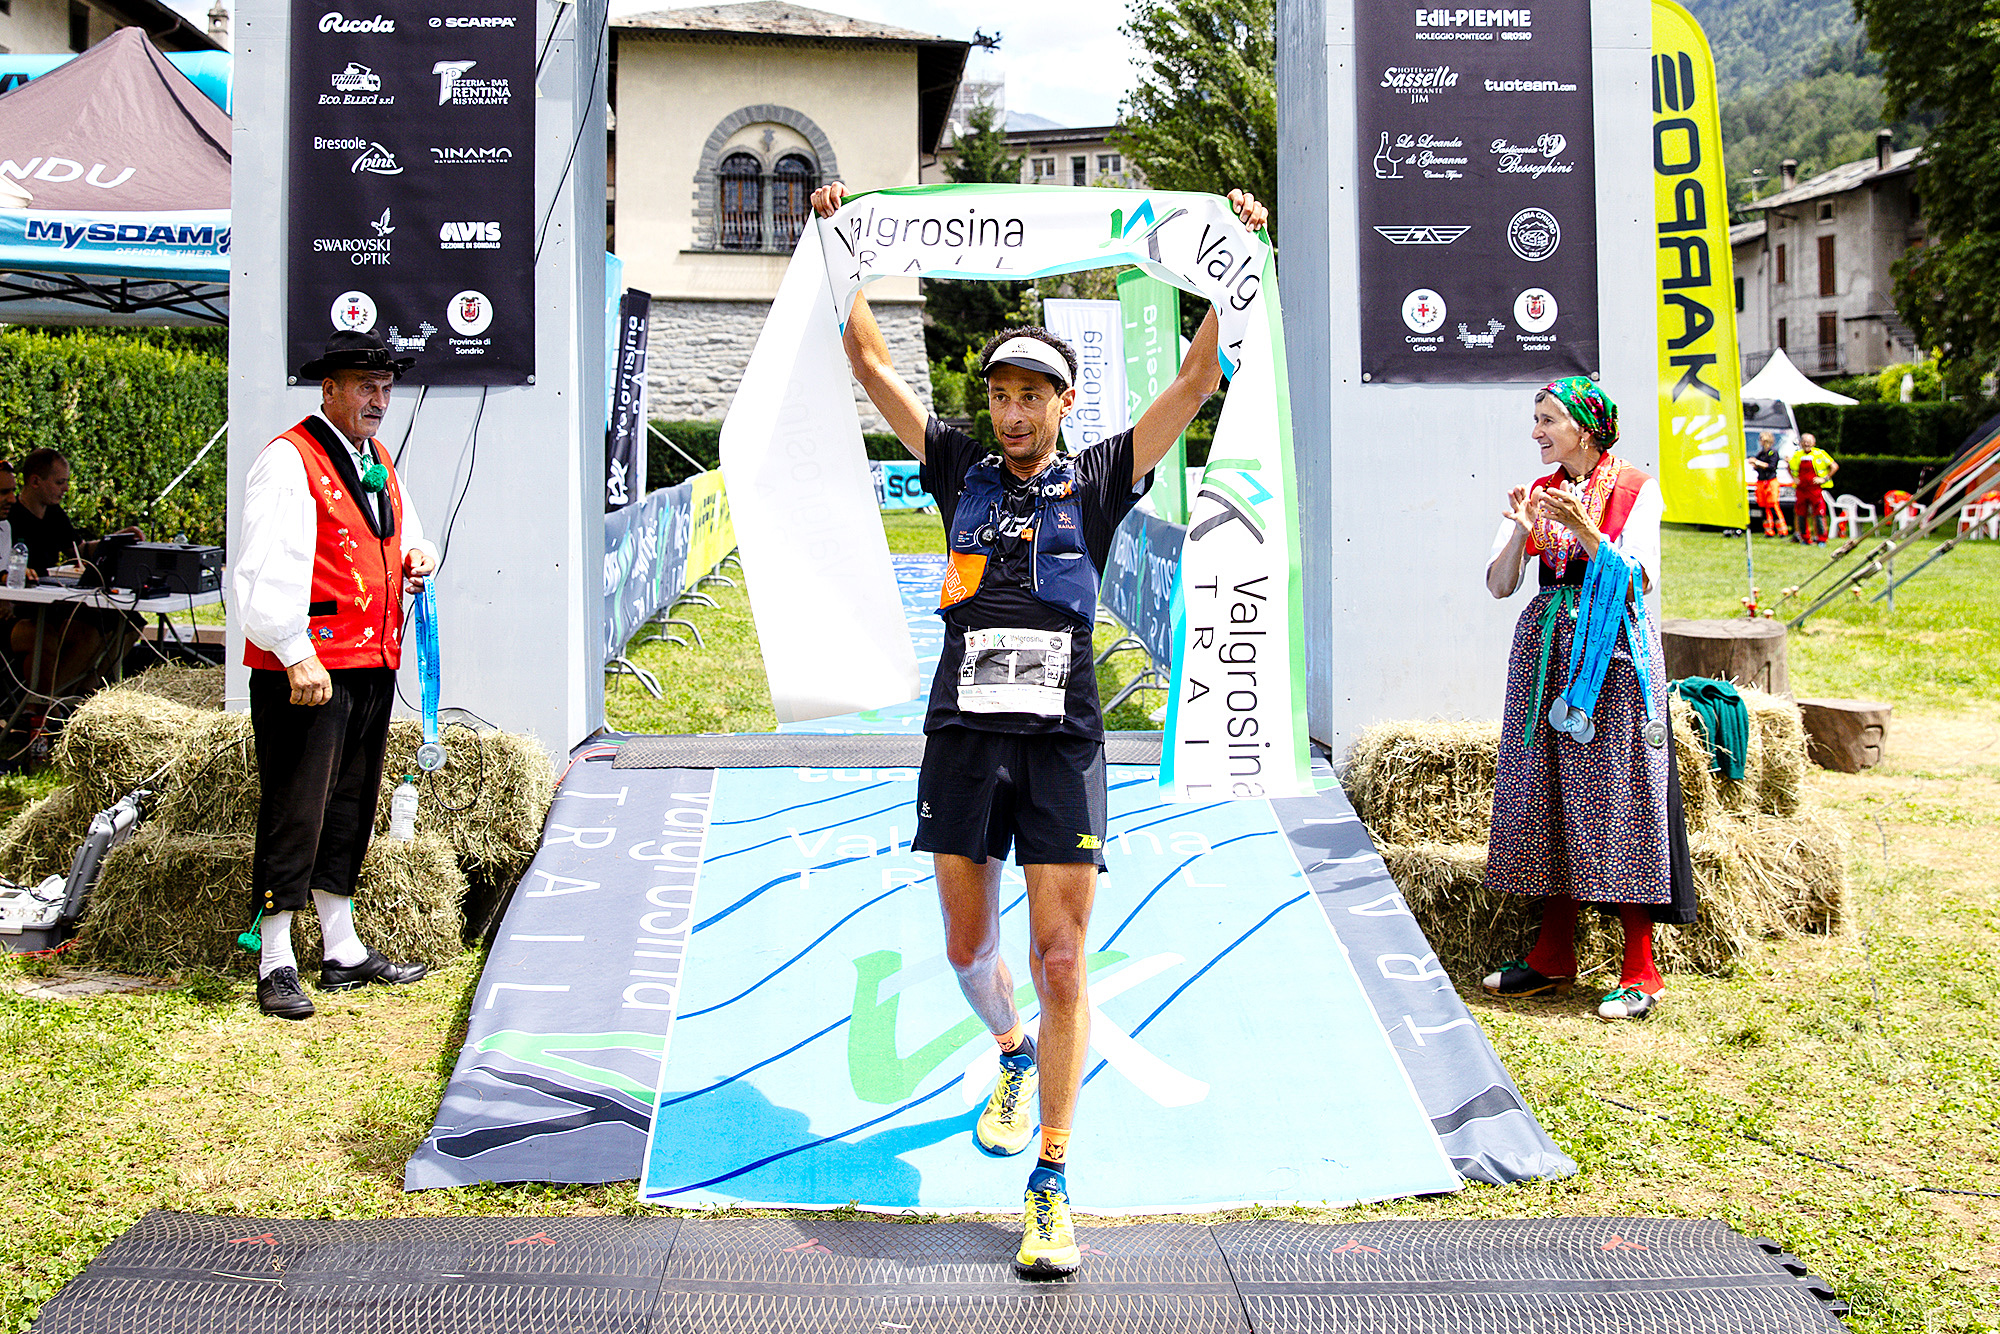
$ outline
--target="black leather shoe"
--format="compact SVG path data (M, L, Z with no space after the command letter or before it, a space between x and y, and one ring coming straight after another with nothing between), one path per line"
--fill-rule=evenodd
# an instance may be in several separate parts
M1493 995L1516 998L1536 996L1559 996L1569 993L1573 984L1573 977L1551 978L1517 960L1508 960L1497 971L1481 980L1483 989Z
M358 988L370 983L400 985L414 982L427 975L427 966L421 963L398 964L388 960L370 947L366 959L357 965L345 966L323 961L319 986L322 991L340 991Z
M263 1014L294 1020L308 1019L316 1013L316 1007L304 992L296 969L289 965L275 970L269 976L259 978L257 989L258 1003Z

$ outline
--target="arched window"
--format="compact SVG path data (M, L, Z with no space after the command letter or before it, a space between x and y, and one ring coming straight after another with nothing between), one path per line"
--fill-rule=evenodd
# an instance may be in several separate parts
M818 182L814 165L803 155L794 153L783 156L775 166L772 182L772 213L775 248L788 251L795 246L805 227L810 213L810 197Z
M718 172L721 198L719 239L721 248L729 250L759 250L763 248L763 235L760 164L752 154L738 151L723 159Z

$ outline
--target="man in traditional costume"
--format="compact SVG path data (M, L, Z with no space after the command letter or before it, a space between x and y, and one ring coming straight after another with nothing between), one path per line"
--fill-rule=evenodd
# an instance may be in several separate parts
M1610 452L1618 436L1616 407L1590 379L1571 376L1536 393L1533 437L1554 473L1511 491L1485 579L1495 598L1511 597L1533 558L1540 588L1519 619L1509 660L1505 717L1499 749L1486 887L1542 898L1541 931L1525 960L1510 960L1484 979L1485 990L1503 997L1567 993L1577 972L1574 935L1580 901L1618 912L1625 934L1619 986L1601 999L1597 1014L1607 1020L1643 1018L1654 1009L1665 986L1652 955L1652 923L1693 921L1692 876L1674 771L1663 657L1654 620L1637 617L1645 642L1635 646L1627 629L1619 628L1590 718L1595 736L1580 740L1551 726L1551 706L1568 688L1580 590L1601 543L1610 543L1641 570L1647 592L1659 586L1662 493L1657 480Z
M359 940L352 921L352 900L374 823L400 653L405 585L434 571L437 557L376 436L396 381L414 359L393 359L380 336L341 330L297 374L321 382L322 408L264 446L246 481L242 536L232 568L232 592L244 625L252 718L261 788L252 876L253 909L261 918L258 1000L263 1013L301 1021L316 1011L301 984L291 942L292 913L313 906L322 928L321 991L413 982L425 975L425 965L393 963Z

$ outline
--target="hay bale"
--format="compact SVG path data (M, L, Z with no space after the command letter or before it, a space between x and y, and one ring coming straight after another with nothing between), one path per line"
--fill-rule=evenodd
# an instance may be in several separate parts
M73 787L59 787L17 814L0 834L0 874L18 883L33 885L51 874L66 874L88 830L90 820L99 808L88 805Z
M1759 940L1835 930L1844 921L1846 904L1846 842L1836 822L1815 810L1793 817L1758 815L1747 820L1723 819L1690 839L1700 911L1695 923L1655 928L1655 957L1663 972L1723 975ZM1460 982L1471 985L1503 959L1524 956L1540 919L1535 899L1489 890L1482 885L1487 852L1483 843L1379 845L1387 867L1445 970ZM1580 968L1592 976L1616 976L1623 935L1615 913L1584 912L1577 947Z
M1380 724L1365 731L1352 749L1344 783L1355 809L1378 841L1399 845L1484 843L1489 835L1500 728L1496 722L1432 722Z
M236 945L236 936L250 925L250 871L253 840L245 836L176 833L150 825L108 857L91 908L80 925L77 954L99 964L152 974L179 972L198 967L249 970L253 958ZM355 912L356 929L365 941L393 959L440 964L460 952L460 907L467 885L443 839L422 838L408 844L386 839L374 840L364 861ZM302 968L318 967L319 947L317 919L310 911L294 914L295 945Z
M164 766L185 756L187 738L206 715L202 710L128 687L115 687L95 693L70 715L52 757L58 769L93 811L106 808Z
M197 668L174 662L164 662L122 681L122 688L134 690L202 710L221 711L224 700L224 669L218 666Z
M448 841L466 875L488 885L511 886L524 874L539 845L543 824L553 798L554 774L546 754L532 736L474 729L464 724L451 724L440 733L450 758L444 771L417 777L421 796L417 827L420 834L433 833ZM405 773L417 773L415 751L422 742L421 725L413 720L397 720L390 727L377 820L377 833L386 832L392 791Z
M1708 828L1716 811L1740 818L1758 814L1789 816L1799 811L1807 769L1805 735L1798 707L1791 699L1748 687L1739 688L1749 715L1749 734L1744 779L1732 781L1710 771L1709 750L1686 705L1675 700L1674 713L1684 794L1688 799L1690 827ZM1705 787L1712 796L1712 803L1704 796L1700 820L1696 818L1694 791ZM1684 726L1690 731L1685 741L1678 736Z
M152 822L176 832L254 837L261 788L249 715L216 711L196 714L183 731L179 752L171 769L155 785L149 815Z
M1681 785L1686 823L1691 836L1714 825L1722 817L1722 806L1715 776L1711 770L1709 752L1689 706L1675 697L1670 702L1672 737Z

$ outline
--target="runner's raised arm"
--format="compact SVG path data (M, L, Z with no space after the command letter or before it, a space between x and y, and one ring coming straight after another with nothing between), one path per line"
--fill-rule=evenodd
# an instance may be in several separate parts
M864 294L857 290L842 340L854 377L906 449L920 461L925 460L925 432L930 413L893 365L891 354ZM835 181L814 191L810 202L820 217L831 217L840 207L847 193L843 184Z

